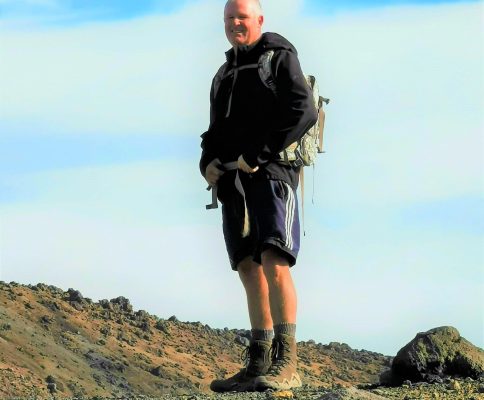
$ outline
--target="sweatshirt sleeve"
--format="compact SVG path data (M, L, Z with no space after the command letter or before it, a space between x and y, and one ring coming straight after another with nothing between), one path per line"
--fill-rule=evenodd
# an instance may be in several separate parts
M214 138L215 136L215 123L216 119L215 115L214 98L214 82L216 78L213 79L210 92L210 121L209 125L208 130L201 135L202 140L201 143L202 152L199 164L201 174L205 177L205 172L207 167L210 162L217 158L216 154Z
M317 112L311 91L302 71L296 53L285 50L280 50L274 54L272 61L272 70L276 85L277 93L277 119L273 125L273 129L266 134L260 144L244 153L243 157L249 166L254 167L265 163L273 159L280 152L292 143L301 138L317 120Z

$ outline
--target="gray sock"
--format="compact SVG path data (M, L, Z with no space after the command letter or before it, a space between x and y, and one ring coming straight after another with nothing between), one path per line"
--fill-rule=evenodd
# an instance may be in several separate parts
M295 337L296 331L296 324L288 323L284 322L274 326L274 330L276 338L278 335L283 334L290 336Z
M273 330L265 329L251 329L252 340L254 340L272 341L272 340L274 336L274 332Z

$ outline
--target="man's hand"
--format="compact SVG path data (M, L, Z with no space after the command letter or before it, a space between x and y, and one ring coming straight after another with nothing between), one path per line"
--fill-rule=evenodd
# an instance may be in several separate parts
M207 182L208 182L210 186L215 186L220 178L224 173L223 169L218 168L222 166L222 164L218 158L216 158L210 163L208 165L205 172L205 178Z
M259 166L254 167L256 168L251 168L244 160L242 155L240 155L237 162L238 164L238 168L244 172L249 173L255 173L259 168Z

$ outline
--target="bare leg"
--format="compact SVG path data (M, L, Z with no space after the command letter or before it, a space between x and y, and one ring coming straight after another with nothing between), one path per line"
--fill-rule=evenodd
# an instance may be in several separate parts
M268 285L262 266L254 262L251 257L247 257L239 263L237 269L241 280L246 291L249 315L252 329L262 329L271 330L273 329L273 325L269 300L269 290Z
M259 330L272 330L272 322L269 303L269 291L266 279L263 272L262 266L254 262L251 257L247 257L237 265L238 272L246 292L250 320L252 329ZM272 343L270 340L254 339L250 343L247 349L245 366L236 374L225 379L217 379L211 382L210 387L214 392L223 392L236 391L241 392L254 390L255 380L267 373L271 365L271 347Z
M262 262L264 274L267 280L269 291L270 308L274 326L283 322L296 324L297 302L297 297L295 287L292 279L288 262L283 256L273 249L269 248L262 253Z

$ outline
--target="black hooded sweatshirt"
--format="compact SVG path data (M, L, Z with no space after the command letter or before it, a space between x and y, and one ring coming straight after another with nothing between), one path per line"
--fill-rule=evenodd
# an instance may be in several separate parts
M211 103L209 128L202 136L202 154L200 162L200 169L203 176L208 164L217 157L223 163L236 161L241 154L247 164L253 168L259 165L259 169L255 174L251 174L253 178L278 179L285 181L295 189L298 184L298 169L281 164L279 153L289 145L303 136L306 131L317 121L317 113L311 92L303 74L297 56L297 52L293 45L283 37L275 33L264 33L253 48L241 47L235 52L233 48L226 52L227 61L222 66L212 82L210 99ZM270 50L274 50L271 67L276 89L276 94L263 83L260 77L257 65L261 55Z

